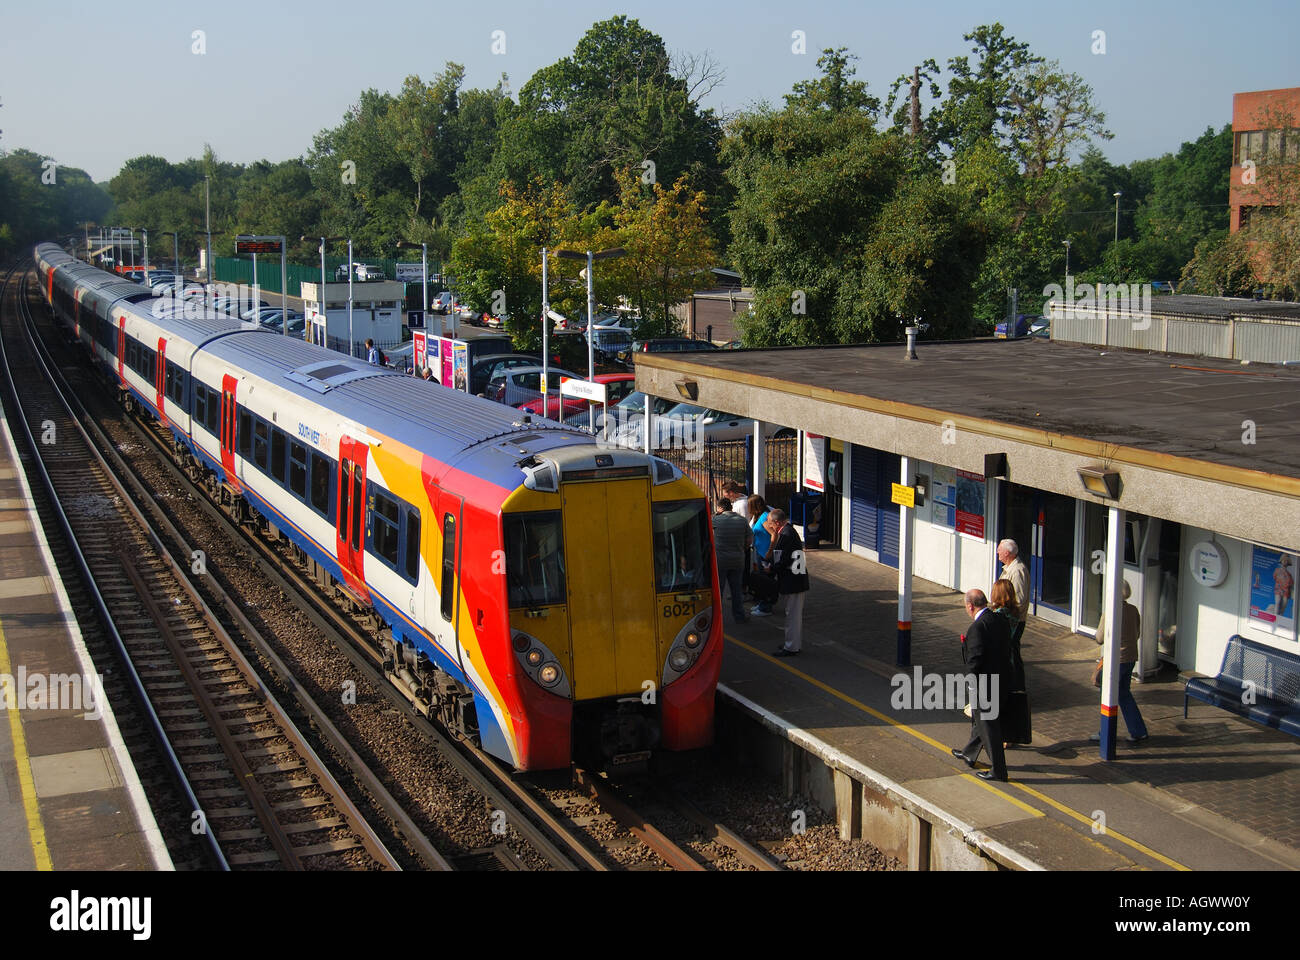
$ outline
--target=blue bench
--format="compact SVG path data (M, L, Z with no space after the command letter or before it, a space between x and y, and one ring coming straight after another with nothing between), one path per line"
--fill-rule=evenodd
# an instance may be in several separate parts
M1229 640L1218 675L1214 677L1195 677L1188 680L1185 688L1184 717L1188 716L1188 700L1193 698L1235 713L1255 722L1300 737L1300 656L1263 645L1235 634Z

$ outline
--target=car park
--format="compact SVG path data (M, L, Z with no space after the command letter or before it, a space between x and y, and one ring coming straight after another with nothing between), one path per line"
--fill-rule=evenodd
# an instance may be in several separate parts
M489 381L485 393L488 398L513 407L542 398L540 383L543 370L540 366L514 368L500 372ZM582 379L570 371L556 367L548 370L547 397L559 398L560 394L559 390L561 378L566 377Z
M647 395L639 390L627 393L620 401L610 403L607 409L596 414L596 429L600 432L607 421L610 425L610 433L614 431L617 425L629 421L635 417L643 417L645 413ZM674 401L660 397L651 397L652 411L655 416L660 416L676 405ZM567 416L564 421L566 425L587 429L589 422L588 412L584 410L576 414Z
M539 358L533 355L518 353L486 354L470 364L470 393L482 394L486 391L488 383L498 374L508 369L535 366L539 364Z
M739 440L753 435L756 420L719 410L686 403L680 403L653 419L652 448L691 446L708 441ZM615 442L623 446L640 449L644 443L644 416L629 417L625 422L611 426L610 434ZM792 431L777 424L763 422L763 437L792 435Z
M634 340L629 350L618 353L618 359L630 364L635 362L635 355L639 353L682 352L689 352L711 350L718 350L717 346L710 341L685 338L655 338L643 340Z
M586 399L563 394L561 381L561 401L560 405L550 398L544 406L541 398L519 405L520 409L559 420L563 420L576 414L585 412L590 404ZM612 405L616 404L634 390L635 382L634 374L628 373L596 374L592 382L606 385L606 403Z

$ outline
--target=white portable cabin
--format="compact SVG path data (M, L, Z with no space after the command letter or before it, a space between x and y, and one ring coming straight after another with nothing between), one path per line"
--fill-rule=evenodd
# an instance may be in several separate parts
M399 281L353 282L352 338L359 352L368 337L381 345L400 344L402 339L404 284ZM321 346L338 346L346 353L349 334L348 309L348 283L328 282L322 284L305 282L301 285L306 323L306 339Z

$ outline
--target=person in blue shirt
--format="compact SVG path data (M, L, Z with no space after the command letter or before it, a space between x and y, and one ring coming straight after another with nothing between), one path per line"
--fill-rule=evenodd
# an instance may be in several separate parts
M766 558L771 546L772 538L765 525L769 514L769 508L760 494L752 494L748 500L749 514L752 524L754 539L751 571L758 568L761 561ZM761 599L751 610L753 616L770 616L772 603Z
M378 349L375 347L373 339L366 339L365 344L367 351L367 362L371 364L380 365Z

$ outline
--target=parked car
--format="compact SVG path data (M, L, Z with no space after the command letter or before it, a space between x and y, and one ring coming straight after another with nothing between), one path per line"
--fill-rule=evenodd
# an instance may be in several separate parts
M635 363L635 354L642 353L675 352L687 352L713 350L718 349L716 345L709 341L686 338L655 338L634 341L629 350L618 353L618 359L626 363Z
M622 314L610 314L603 318L598 317L595 326L599 328L615 328L625 330L630 333L640 321L640 318L634 315L624 313Z
M586 399L570 396L566 396L561 393L562 401L559 405L550 398L544 406L541 398L519 405L520 409L559 420L564 420L569 417L587 410L589 403ZM596 374L593 382L606 385L606 404L614 405L634 390L635 375L630 373Z
M453 307L454 299L453 294L449 291L442 291L432 300L430 306L433 311L445 314L449 313Z
M500 372L490 380L485 391L488 398L515 407L541 397L540 383L542 371L540 366L511 368ZM576 374L562 368L552 367L548 372L547 397L558 398L561 377L571 377L578 378Z
M273 328L277 330L283 326L283 314L280 308L261 308L256 318L256 322L263 327ZM291 327L298 321L304 321L303 314L290 310L287 315Z
M362 264L357 267L356 274L357 281L366 282L381 281L387 278L380 267L372 265Z
M629 421L634 417L644 417L647 395L639 390L627 393L619 402L610 404L607 411L598 412L596 418L596 428L599 433L603 428L604 424L609 421L611 434L618 425ZM660 416L676 405L675 401L660 397L652 397L652 411L655 416ZM589 421L588 413L584 410L578 413L565 418L565 425L587 428Z
M588 367L588 354L586 333L578 331L559 331L551 334L549 340L551 363L585 371ZM609 353L601 348L599 338L594 343L595 373L606 373L625 372L627 368L626 364L619 361L617 352ZM612 338L618 334L610 334Z
M726 412L686 403L679 403L663 414L655 417L652 438L652 448L692 446L706 441L737 440L753 435L755 420ZM632 417L612 430L611 435L617 444L639 449L644 445L644 417ZM777 424L764 422L763 437L792 435L793 431Z
M486 391L488 383L500 372L514 368L537 366L540 362L538 357L521 353L487 354L472 362L470 370L470 392L474 394L482 394Z

